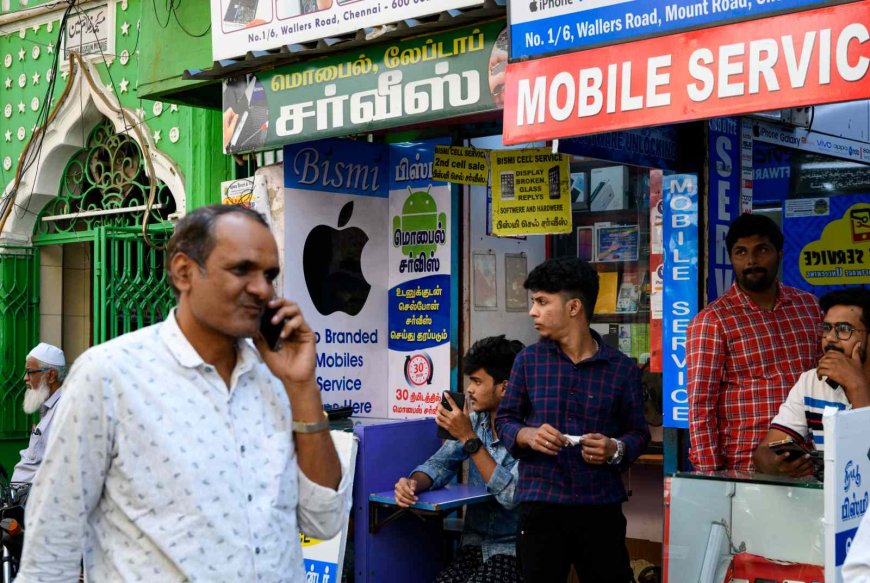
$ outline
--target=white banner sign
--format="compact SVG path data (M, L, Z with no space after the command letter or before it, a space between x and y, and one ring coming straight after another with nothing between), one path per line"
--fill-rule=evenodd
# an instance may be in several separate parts
M463 8L483 4L481 0L224 0L211 0L211 8L213 57L215 61L243 56L249 51L260 51L329 37L458 8Z
M325 407L351 406L356 417L387 417L386 386L387 344L387 233L385 217L388 211L386 168L383 146L342 140L325 140L318 142L288 146L284 149L285 193L284 221L285 259L283 269L284 295L298 303L308 322L318 335L316 379Z

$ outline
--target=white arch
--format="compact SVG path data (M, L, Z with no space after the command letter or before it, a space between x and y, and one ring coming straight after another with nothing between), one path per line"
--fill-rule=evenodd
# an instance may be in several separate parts
M133 111L121 107L115 96L105 91L100 82L98 73L92 64L75 56L71 61L66 93L55 107L46 129L39 164L34 163L22 176L17 190L16 203L0 233L0 244L30 245L37 215L57 195L63 171L72 155L81 148L93 128L104 118L111 121L117 133L125 132L136 141L144 155L149 155L157 179L166 183L175 201L175 207L180 215L185 212L186 193L183 177L177 165L156 147L145 124L138 125L138 131L128 129L141 123ZM26 147L19 160L19 165L30 156L39 141L35 137ZM12 193L14 180L5 187L1 201Z

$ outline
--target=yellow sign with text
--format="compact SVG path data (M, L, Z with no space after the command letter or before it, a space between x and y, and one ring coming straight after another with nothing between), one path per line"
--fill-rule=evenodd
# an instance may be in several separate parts
M549 148L536 149L506 150L492 151L492 232L498 236L569 233L572 227L571 204L569 193L569 177L570 173L568 156L552 153Z
M801 251L799 258L799 267L802 277L811 285L853 285L870 283L870 204L860 203L850 207L841 218L831 222L823 230L820 238L807 244Z
M487 151L473 148L454 146L436 146L432 174L434 179L460 184L486 186L488 182L489 164L487 157Z

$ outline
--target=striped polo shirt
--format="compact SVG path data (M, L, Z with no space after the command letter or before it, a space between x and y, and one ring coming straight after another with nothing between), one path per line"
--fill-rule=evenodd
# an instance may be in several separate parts
M786 400L780 407L778 413L771 422L771 429L777 429L791 435L797 442L805 442L811 439L816 450L824 451L824 432L822 417L825 409L831 407L841 410L848 410L852 408L844 390L840 388L834 389L823 380L818 379L815 368L802 374L790 391Z

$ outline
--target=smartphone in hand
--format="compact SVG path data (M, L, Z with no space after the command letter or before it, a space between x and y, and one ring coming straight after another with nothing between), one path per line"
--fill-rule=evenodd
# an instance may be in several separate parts
M452 391L445 391L442 396L441 405L450 412L452 408L444 395L450 394L449 395L460 409L464 409L465 397L464 393ZM438 429L438 437L442 439L447 439L456 440L457 438L444 429L439 426Z
M788 454L785 460L790 462L811 453L810 451L801 444L795 442L790 436L784 439L768 443L768 446L775 454L780 455L784 453Z
M277 312L279 308L273 308L267 306L261 318L260 327L260 332L263 336L271 351L275 351L279 348L280 334L284 326L284 319L277 324L272 324L271 320Z

